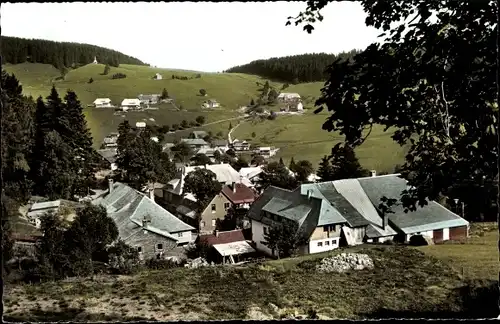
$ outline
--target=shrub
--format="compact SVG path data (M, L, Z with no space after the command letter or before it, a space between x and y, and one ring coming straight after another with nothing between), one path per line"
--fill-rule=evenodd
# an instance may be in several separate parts
M147 268L151 270L162 270L175 268L180 267L184 264L180 263L179 263L173 260L167 259L162 259L150 258L152 259L148 259L145 263L146 268Z
M413 246L419 246L428 245L427 241L425 239L422 235L414 235L410 237L409 244Z
M126 78L126 75L122 73L117 73L112 75L112 79L121 79Z
M88 82L90 84L94 82L93 78L90 78Z

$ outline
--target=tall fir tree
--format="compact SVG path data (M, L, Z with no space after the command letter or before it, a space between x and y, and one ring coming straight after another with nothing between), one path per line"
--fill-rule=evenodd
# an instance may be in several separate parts
M290 171L295 172L295 166L296 166L293 156L290 161L289 167Z
M279 163L280 165L284 165L284 162L282 158L280 156Z
M29 198L32 184L29 177L30 168L29 163L34 137L34 103L31 97L27 98L22 95L22 88L14 75L9 75L2 69L2 83L1 92L2 102L1 135L2 139L1 144L1 170L3 177L3 187L5 194L21 202L25 201Z

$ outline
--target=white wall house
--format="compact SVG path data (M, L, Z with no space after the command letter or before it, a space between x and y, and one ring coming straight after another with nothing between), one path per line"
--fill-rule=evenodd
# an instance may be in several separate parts
M265 253L269 255L273 255L271 249L269 248L264 244L261 242L265 241L264 234L269 228L269 226L262 224L262 223L252 219L250 219L250 221L252 232L252 240L255 244L256 245L256 249ZM275 251L274 256L276 256L277 255Z
M278 100L283 101L287 101L292 100L301 99L300 95L297 93L285 93L283 92L278 95Z
M131 109L136 109L140 108L140 100L135 98L133 99L125 99L122 101L121 106L122 108Z
M144 128L146 127L146 123L144 122L136 122L136 127L139 128Z
M108 98L97 98L93 103L94 107L97 108L110 108L114 106L111 104L111 100Z

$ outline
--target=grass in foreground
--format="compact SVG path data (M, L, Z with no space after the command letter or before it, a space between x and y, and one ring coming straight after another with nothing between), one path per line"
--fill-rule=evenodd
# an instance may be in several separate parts
M243 267L213 267L198 269L181 268L165 271L144 272L132 277L116 276L106 276L91 280L75 280L52 283L6 287L5 319L20 321L28 319L39 321L64 319L70 311L75 321L120 319L129 320L132 316L158 320L233 319L256 319L277 318L290 313L306 314L312 308L323 318L369 318L391 313L403 314L415 317L424 315L428 317L461 316L457 312L464 309L459 293L464 285L457 274L441 261L411 247L357 247L357 251L368 254L374 259L375 269L342 274L317 273L313 267L321 258L311 258L294 263L274 261L259 265ZM276 305L280 309L275 311L270 303ZM331 254L344 252L339 249Z

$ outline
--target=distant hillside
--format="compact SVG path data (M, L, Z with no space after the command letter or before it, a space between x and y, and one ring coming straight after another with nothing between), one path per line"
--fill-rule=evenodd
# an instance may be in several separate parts
M17 64L26 62L37 63L50 64L59 69L66 67L74 67L91 63L97 57L98 62L115 66L122 64L147 65L138 59L113 50L93 45L67 42L57 42L45 40L33 39L28 39L13 37L1 36L1 53L3 60L2 64L6 63Z
M297 83L323 81L326 79L325 69L339 58L343 60L350 58L361 51L358 50L350 50L352 51L335 54L318 53L310 54L306 54L266 59L256 60L244 65L233 67L224 72L231 73L242 73L258 75L263 77L290 83L297 84Z

